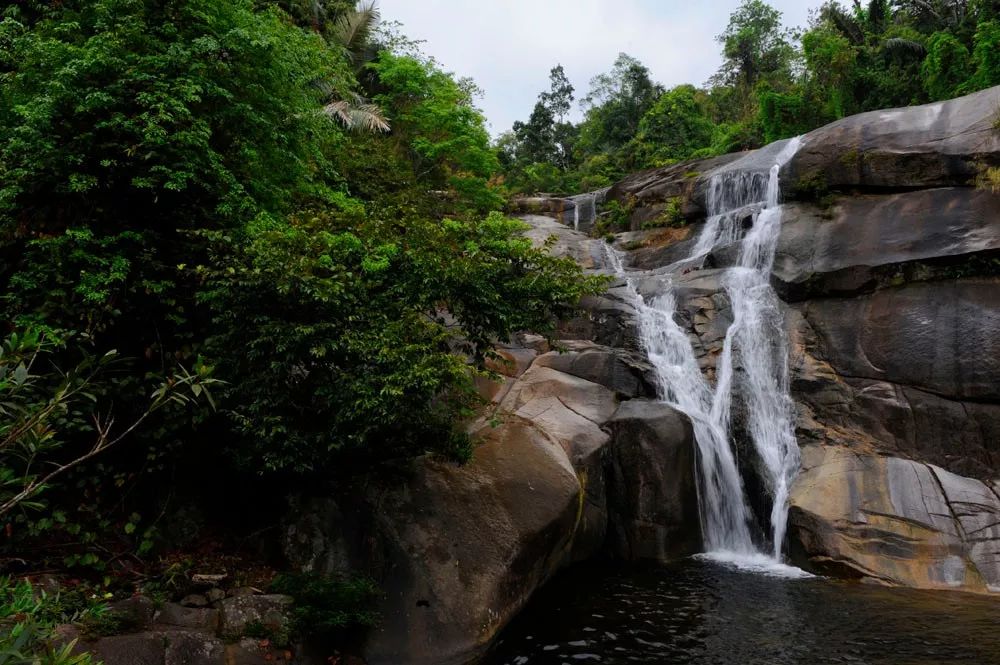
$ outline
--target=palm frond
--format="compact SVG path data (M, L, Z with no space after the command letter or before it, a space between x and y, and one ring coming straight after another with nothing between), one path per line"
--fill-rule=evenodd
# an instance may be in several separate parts
M380 13L375 0L360 3L356 9L346 13L338 18L332 30L332 38L346 50L354 62L357 64L368 42L373 31L380 19Z
M855 44L860 44L864 42L864 33L856 18L842 9L839 5L833 4L828 4L823 7L822 13L822 17L828 21L834 28L850 41Z
M381 132L390 132L391 126L377 105L369 103L356 104L345 100L335 100L324 106L323 110L325 114L340 121L348 129L354 131Z
M892 38L885 41L882 45L882 50L891 53L896 53L913 55L918 57L922 57L926 55L927 51L926 47L919 42L912 40L901 38Z

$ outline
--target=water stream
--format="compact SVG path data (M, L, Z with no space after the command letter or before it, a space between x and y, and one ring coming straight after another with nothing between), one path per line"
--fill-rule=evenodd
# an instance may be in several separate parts
M591 228L597 218L597 205L604 203L609 188L603 189L574 196L570 198L574 205L574 221L573 226L575 230L580 231L588 232Z
M780 306L769 280L781 223L779 168L799 150L798 138L783 144L771 163L742 169L739 163L712 177L708 185L706 225L687 258L656 273L661 286L653 293L641 294L637 279L643 276L626 270L618 253L609 249L612 266L628 283L636 301L643 344L655 371L660 398L691 417L699 449L699 500L703 534L707 556L746 567L795 576L801 572L781 564L781 550L786 528L789 488L799 467L799 452L794 433L794 406L788 391L787 345ZM714 389L703 373L687 333L676 320L678 278L699 266L706 253L740 241L737 264L725 271L720 280L734 314L717 365ZM732 415L735 399L742 410L744 426L758 457L757 467L772 501L769 541L766 551L753 541L752 516L733 446ZM752 219L752 227L743 235L745 222Z

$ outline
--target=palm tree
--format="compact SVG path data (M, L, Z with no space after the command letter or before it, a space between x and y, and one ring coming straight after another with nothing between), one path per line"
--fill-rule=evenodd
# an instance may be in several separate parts
M360 74L367 63L374 59L376 52L372 47L371 37L381 17L375 0L367 0L345 10L340 10L331 22L330 17L337 10L331 11L328 0L310 0L310 11L313 29L322 35L329 43L342 49L353 67L356 74ZM372 132L390 132L390 123L380 108L356 92L339 92L334 85L326 80L317 83L327 100L323 108L324 113L340 122L348 129Z

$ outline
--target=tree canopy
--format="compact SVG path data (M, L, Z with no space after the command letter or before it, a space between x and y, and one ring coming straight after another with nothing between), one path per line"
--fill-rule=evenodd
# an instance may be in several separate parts
M627 172L690 159L755 148L772 141L804 133L836 119L864 111L938 101L1000 84L1000 4L994 0L871 0L866 3L855 0L849 6L830 0L816 8L807 27L792 30L783 24L782 14L763 0L743 0L716 39L721 46L722 66L703 86L683 85L665 90L642 63L622 53L607 73L595 77L581 101L583 120L574 126L557 119L544 102L550 93L543 92L528 122L518 124L498 142L507 183L515 192L578 191L608 186ZM574 137L556 152L552 136Z

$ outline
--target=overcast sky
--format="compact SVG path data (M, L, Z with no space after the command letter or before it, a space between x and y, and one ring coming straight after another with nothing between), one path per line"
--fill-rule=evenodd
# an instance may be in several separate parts
M654 78L668 87L683 83L703 84L720 64L719 46L713 39L724 30L730 14L741 0L379 0L383 19L400 21L407 37L426 40L423 50L459 76L472 76L486 93L479 103L486 114L494 136L509 128L516 119L527 119L540 91L548 88L548 72L556 63L562 63L580 98L587 92L592 76L609 70L618 53L623 51L640 59L652 72ZM809 7L820 5L820 0L771 0L770 4L783 12L786 26L805 26Z

